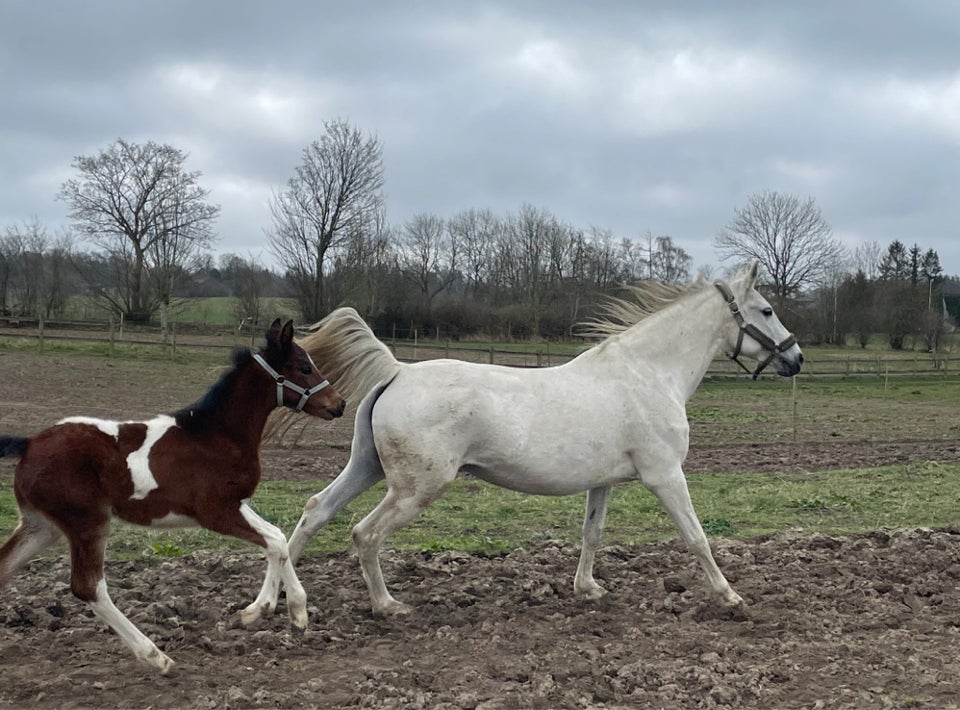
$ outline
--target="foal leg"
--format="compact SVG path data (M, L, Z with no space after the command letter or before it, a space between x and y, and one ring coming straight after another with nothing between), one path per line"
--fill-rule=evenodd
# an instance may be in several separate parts
M245 503L241 503L236 512L225 518L201 521L202 525L211 530L246 540L264 548L267 561L267 571L260 591L255 601L239 613L241 622L245 625L254 624L264 613L271 614L277 605L281 581L285 585L287 592L287 605L292 624L298 629L305 629L307 624L306 593L296 574L290 561L286 539L281 530L259 516Z
M391 596L385 585L379 560L379 549L387 536L417 516L450 485L448 480L434 489L417 491L410 487L391 487L384 498L377 507L354 527L352 535L358 554L363 575L368 587L374 613L385 615L410 613L411 607L398 601ZM427 483L421 479L418 484Z
M598 599L605 594L605 590L597 584L593 577L593 567L596 550L599 546L612 485L590 489L587 495L586 508L582 530L582 547L574 582L574 591L576 596L593 600Z
M94 614L108 625L134 653L137 659L166 675L175 664L114 605L108 594L103 572L103 564L108 525L107 519L89 528L78 526L70 528L84 532L71 533L69 537L71 556L71 590L76 597L88 603Z
M678 528L683 539L700 563L714 592L720 596L726 604L733 605L742 604L743 600L731 587L714 560L707 540L693 506L682 470L678 467L665 475L651 475L641 473L641 479L646 487L658 498Z
M0 549L0 587L4 586L16 573L22 567L34 557L55 542L62 534L56 526L37 511L31 509L21 510L21 517L18 527Z
M352 454L348 464L332 483L319 493L311 497L306 504L302 515L289 540L289 554L291 563L295 564L309 541L316 535L318 531L334 517L336 513L362 493L384 478L383 472L378 459L366 461L366 457Z

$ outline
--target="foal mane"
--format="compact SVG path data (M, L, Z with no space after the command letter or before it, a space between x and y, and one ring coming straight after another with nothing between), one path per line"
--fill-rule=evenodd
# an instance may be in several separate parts
M610 296L600 307L600 311L595 319L581 323L580 333L586 337L605 338L619 334L654 314L659 312L689 295L700 292L707 284L705 280L700 279L686 284L668 284L652 280L622 287L628 294L624 297Z
M172 415L180 427L189 431L198 432L208 429L217 419L224 406L228 396L234 387L238 372L241 367L252 360L253 354L249 349L241 348L235 348L232 353L232 367L223 373L214 385L197 401L176 411Z

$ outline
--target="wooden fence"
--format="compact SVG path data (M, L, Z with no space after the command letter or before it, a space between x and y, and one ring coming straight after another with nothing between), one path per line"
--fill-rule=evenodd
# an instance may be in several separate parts
M108 353L120 348L135 346L156 350L173 358L188 351L226 349L256 345L262 336L258 334L240 333L230 330L198 332L194 329L180 333L175 325L166 335L159 328L142 326L121 330L100 324L62 324L44 326L34 322L25 328L0 324L0 339L17 339L43 350L48 343L69 342L106 345ZM928 376L955 377L960 375L960 355L953 353L842 351L821 352L814 348L805 351L805 361L801 377L875 377ZM576 357L566 348L561 349L548 343L514 350L507 346L479 348L452 342L386 340L387 344L399 359L409 362L442 358L452 358L470 362L526 367L544 367L562 364ZM707 378L748 377L736 364L724 357L717 357L707 371ZM763 376L774 376L772 370L767 370Z

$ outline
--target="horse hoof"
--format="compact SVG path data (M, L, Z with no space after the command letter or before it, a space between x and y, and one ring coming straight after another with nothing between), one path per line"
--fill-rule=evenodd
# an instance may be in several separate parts
M268 615L272 612L272 608L268 605L262 605L252 604L239 612L238 617L242 625L247 627L255 623L264 615Z
M579 599L587 601L595 601L601 599L607 594L606 590L598 585L592 587L584 590L577 590L576 595Z
M175 664L169 657L158 649L154 647L147 655L139 657L140 661L158 671L163 675L168 675L173 669Z
M738 607L746 607L746 604L740 595L731 590L729 593L724 596L723 601L724 606L733 608Z
M291 627L294 632L303 633L308 625L308 616L306 610L291 610L290 615Z
M390 616L407 615L413 612L412 606L393 600L392 602L379 607L374 612L383 616Z

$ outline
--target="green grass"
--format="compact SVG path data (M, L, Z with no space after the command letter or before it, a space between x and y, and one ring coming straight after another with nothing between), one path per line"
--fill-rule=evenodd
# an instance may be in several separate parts
M941 527L960 523L960 464L915 463L910 465L792 475L756 474L708 474L688 476L689 488L707 535L744 538L795 528L830 534L917 527ZM583 510L583 495L558 498L523 495L471 480L460 480L419 518L394 534L388 544L397 549L434 551L452 549L496 554L550 538L578 544ZM109 541L110 559L175 557L198 549L255 550L250 545L199 529L155 530L116 524ZM639 483L617 486L610 501L604 544L628 544L675 538L678 533L657 500ZM264 482L253 499L253 508L289 534L298 520L303 504L318 488L308 483ZM308 555L350 549L352 527L381 500L384 488L381 483L342 510L308 547ZM17 520L9 476L0 483L0 533L9 534Z

